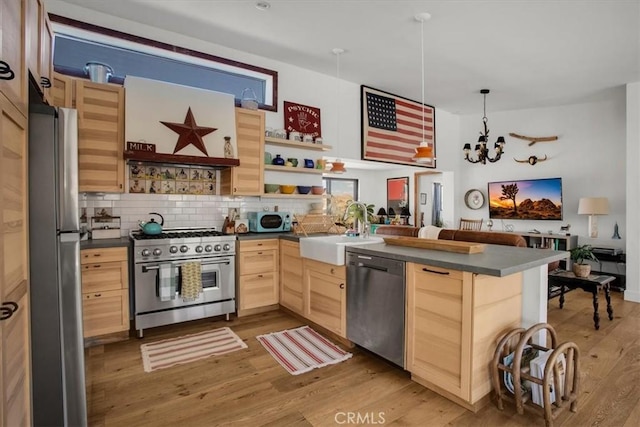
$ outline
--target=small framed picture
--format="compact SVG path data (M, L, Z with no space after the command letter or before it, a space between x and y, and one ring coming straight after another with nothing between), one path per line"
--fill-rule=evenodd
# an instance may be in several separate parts
M427 203L427 194L425 193L420 193L420 204L422 205L426 205Z

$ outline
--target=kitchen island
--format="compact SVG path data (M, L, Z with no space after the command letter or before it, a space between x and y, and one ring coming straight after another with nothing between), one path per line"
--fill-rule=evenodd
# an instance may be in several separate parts
M565 258L569 255L565 252L486 244L483 253L464 254L377 243L364 245L347 246L346 253L365 259L376 257L406 262L405 368L411 373L413 380L474 412L487 403L491 390L490 365L497 342L504 333L513 328L530 326L540 322L546 322L547 288L547 264ZM544 337L539 336L536 341L544 344ZM348 290L355 284L347 282Z

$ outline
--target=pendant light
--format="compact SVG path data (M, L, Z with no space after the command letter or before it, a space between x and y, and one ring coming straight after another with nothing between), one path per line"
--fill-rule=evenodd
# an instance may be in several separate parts
M431 15L425 12L415 15L415 20L421 23L421 93L422 115L422 140L419 146L415 150L416 152L413 158L413 160L419 163L428 163L435 159L433 156L433 146L426 141L425 134L425 102L424 98L425 88L425 76L424 53L424 22L430 19Z
M338 155L340 151L340 128L339 124L340 120L340 55L344 53L344 49L340 48L335 48L331 51L336 55L337 73L336 71L337 79L337 93L336 97L337 101L337 109L336 132L337 137L336 144ZM346 170L343 163L338 157L332 164L330 172L332 173L341 174L347 171Z

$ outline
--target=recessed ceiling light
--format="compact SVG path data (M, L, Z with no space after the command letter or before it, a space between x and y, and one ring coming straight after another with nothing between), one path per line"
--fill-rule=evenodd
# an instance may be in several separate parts
M265 1L260 1L255 4L255 7L259 10L263 11L267 10L271 7L270 3L269 3Z

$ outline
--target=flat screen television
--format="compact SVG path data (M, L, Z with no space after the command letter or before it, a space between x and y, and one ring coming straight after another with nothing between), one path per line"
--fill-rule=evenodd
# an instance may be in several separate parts
M562 178L548 178L546 179L514 180L488 183L489 215L490 219L548 220L562 220Z

